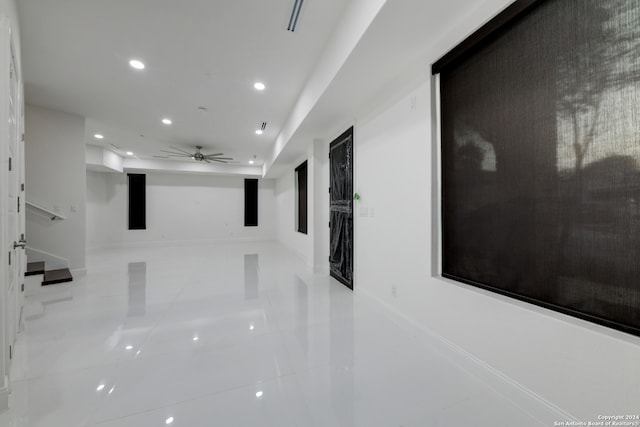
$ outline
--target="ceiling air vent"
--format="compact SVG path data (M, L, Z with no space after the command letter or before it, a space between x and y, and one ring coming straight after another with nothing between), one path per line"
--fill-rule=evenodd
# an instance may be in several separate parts
M263 132L266 129L267 123L268 122L264 121L261 124L260 128Z
M295 31L299 17L300 13L304 0L294 0L294 3L289 22L287 29L288 31L293 32Z

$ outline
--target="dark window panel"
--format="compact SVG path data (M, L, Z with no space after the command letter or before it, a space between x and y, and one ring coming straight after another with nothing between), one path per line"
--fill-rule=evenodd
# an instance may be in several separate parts
M258 226L258 179L245 179L245 217L244 226Z
M307 217L308 204L307 189L307 161L305 161L295 169L297 179L298 207L297 231L301 233L307 234L307 226L308 222Z
M128 226L129 230L142 230L146 229L146 175L142 174L128 174L129 200L129 205Z

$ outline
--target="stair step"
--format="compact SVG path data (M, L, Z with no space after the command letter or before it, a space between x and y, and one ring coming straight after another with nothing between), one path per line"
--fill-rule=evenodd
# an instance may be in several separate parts
M39 262L33 262L27 263L27 269L25 273L25 276L39 275L45 273L45 264L44 260Z
M68 268L54 270L46 271L44 274L44 279L41 286L43 286L60 283L69 282L73 280L73 278Z

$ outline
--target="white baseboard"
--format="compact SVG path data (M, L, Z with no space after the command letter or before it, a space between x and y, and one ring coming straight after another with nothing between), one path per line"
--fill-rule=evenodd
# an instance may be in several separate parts
M263 236L261 237L240 237L218 238L203 239L183 240L157 240L149 241L127 242L114 243L99 245L88 246L86 250L89 253L95 251L114 249L130 248L163 247L182 246L201 245L223 243L244 243L259 242L276 241L276 238L272 236Z
M446 354L447 359L460 366L473 366L469 373L482 381L495 391L545 425L553 425L557 421L580 421L576 417L557 406L493 367L444 337L434 332L426 326L409 317L404 313L389 304L379 297L365 290L355 288L354 293L360 297L365 297L382 306L388 311L399 321L443 344L442 348ZM531 402L536 402L533 408Z

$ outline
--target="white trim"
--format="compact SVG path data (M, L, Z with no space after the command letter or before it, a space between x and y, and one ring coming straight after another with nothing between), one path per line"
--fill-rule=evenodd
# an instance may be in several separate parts
M441 123L440 92L440 76L439 74L432 77L432 93L431 97L432 101L432 138L434 146L432 150L432 237L431 241L432 247L432 262L431 277L442 277L442 189L441 142Z

